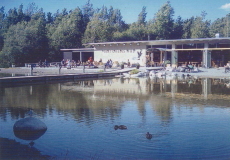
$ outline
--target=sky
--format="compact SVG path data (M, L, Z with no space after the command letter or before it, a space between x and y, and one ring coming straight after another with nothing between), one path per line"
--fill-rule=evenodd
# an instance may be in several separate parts
M206 19L212 21L212 22L218 18L221 18L227 15L230 11L230 0L170 0L171 5L174 10L174 20L180 15L184 20L193 16L200 16L202 11L205 11L207 14ZM100 8L104 5L109 9L110 5L115 9L120 9L123 19L127 23L131 23L137 21L138 15L142 10L143 6L147 7L146 8L147 15L146 19L147 21L153 18L158 11L168 0L90 0L94 8ZM55 13L59 9L61 12L65 7L68 11L77 7L82 8L86 4L88 0L0 0L0 6L4 6L7 13L9 9L16 7L17 9L21 3L24 7L25 10L27 8L28 4L34 2L39 8L43 8L43 11L47 13L48 12Z

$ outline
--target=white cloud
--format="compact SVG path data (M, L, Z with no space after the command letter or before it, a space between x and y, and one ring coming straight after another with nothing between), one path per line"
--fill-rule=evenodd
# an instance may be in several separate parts
M220 9L226 10L230 10L230 3L228 3L226 4L221 6Z

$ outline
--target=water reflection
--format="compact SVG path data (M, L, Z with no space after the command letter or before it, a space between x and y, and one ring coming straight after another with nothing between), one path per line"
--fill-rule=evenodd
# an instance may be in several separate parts
M56 84L38 85L9 88L2 88L0 94L0 103L7 106L10 111L11 116L16 119L25 117L24 111L31 107L35 112L41 116L45 116L47 107L51 109L53 105L60 112L67 112L72 113L77 120L81 121L82 117L87 118L93 118L89 116L92 109L94 115L113 116L119 115L121 111L121 106L124 101L131 100L136 101L140 115L143 117L145 116L145 104L147 100L151 103L153 109L164 119L170 119L171 107L173 101L181 101L188 100L187 103L195 104L203 104L203 103L222 106L228 106L230 90L226 85L230 81L223 79L218 80L214 79L193 79L178 81L180 80L152 79L122 79L91 80L87 81L80 81ZM0 114L1 112L1 118L4 118L4 111L6 115L6 110L1 107ZM106 113L102 114L105 110L106 107Z
M15 87L2 87L0 94L0 112L1 124L7 125L11 125L11 130L14 123L21 118L25 118L28 108L32 108L36 114L37 118L41 119L48 126L49 130L37 140L36 146L46 154L51 154L53 157L64 158L59 154L69 152L65 159L93 159L92 155L100 155L99 159L130 159L134 158L141 159L174 159L178 158L172 153L176 153L178 157L196 159L197 155L206 159L202 151L208 152L210 156L214 156L212 150L218 149L217 154L225 160L230 157L230 143L217 138L212 142L213 137L222 137L229 139L230 132L228 125L230 120L228 114L230 113L229 106L229 95L230 91L228 79L193 79L189 78L179 79L149 79L145 78L135 79L113 78L115 79L101 79L39 85L34 85ZM10 131L6 132L0 132L0 136L6 137L10 137ZM221 146L225 149L222 150L228 153L223 158L222 155ZM119 125L125 125L127 129L119 129ZM153 136L145 137L147 132ZM195 151L200 147L199 153ZM185 147L181 148L182 143Z

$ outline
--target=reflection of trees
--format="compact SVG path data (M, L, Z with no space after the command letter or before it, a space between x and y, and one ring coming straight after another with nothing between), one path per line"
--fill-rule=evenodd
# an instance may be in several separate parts
M172 96L171 92L175 92L174 97L176 102L179 98L183 103L184 101L199 104L197 103L204 104L200 93L202 93L202 81L198 80L189 81L185 80L181 81L174 80L174 82L163 79L118 79L103 79L101 80L96 80L78 81L66 83L37 85L19 87L1 88L0 97L0 115L2 119L6 120L7 113L10 113L12 118L15 119L24 118L28 108L32 108L37 115L41 116L45 116L47 113L52 114L52 112L57 112L67 116L70 114L79 122L88 122L98 119L106 119L120 116L122 109L121 107L123 102L130 100L136 102L138 109L140 115L144 118L146 113L145 106L145 102L150 99L153 107L157 114L161 116L163 121L169 121L171 118L171 107ZM213 95L209 95L205 101L206 104L227 105L229 102L229 97L230 89L219 83L213 83L212 88L215 92L219 92L224 91L224 94L220 96ZM175 83L177 88L178 89L171 89ZM190 101L184 100L187 96Z
M2 114L6 114L6 112L10 112L12 118L16 119L25 117L25 114L28 110L28 108L33 108L31 109L36 110L36 113L40 115L44 115L46 111L47 97L48 90L51 86L46 85L42 87L38 86L34 86L34 91L36 92L31 93L31 86L18 87L6 88L2 88L5 92L4 91L4 95L1 96L1 104L2 102L1 108L1 112Z
M172 117L171 112L171 106L172 102L171 100L166 98L155 97L150 99L150 104L151 102L154 111L161 117L163 122L169 123L170 122Z
M146 101L147 100L143 98L139 98L138 100L137 98L137 103L138 107L137 105L139 113L141 116L143 120L145 120L146 112L145 105Z
M7 112L11 113L11 117L15 119L24 118L29 108L33 109L36 114L44 117L47 113L48 109L50 114L55 111L64 115L72 114L75 119L80 122L89 122L96 118L106 118L118 116L120 112L120 106L117 99L109 99L98 97L94 95L93 91L89 92L76 91L72 90L62 90L62 85L58 84L51 84L47 85L39 85L19 87L9 88L4 88L4 94L1 94L0 101L1 106L0 109L1 118L6 119ZM93 87L93 81L80 81L78 82L70 83L66 83L67 86L73 87L80 86L88 88Z

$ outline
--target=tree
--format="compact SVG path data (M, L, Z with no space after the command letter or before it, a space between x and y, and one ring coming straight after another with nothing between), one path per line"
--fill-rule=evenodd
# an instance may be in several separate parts
M84 34L83 43L94 42L108 41L112 41L115 40L113 34L116 32L121 32L127 28L127 27L123 20L119 9L114 9L111 6L108 12L107 7L103 6L102 8L97 11L95 11L93 16L91 20L88 24Z
M194 21L194 17L191 17L191 18L184 21L183 29L183 33L182 38L189 39L187 38L191 38L191 33L192 35L191 30L191 29L193 25Z
M93 16L94 12L95 12L93 8L93 4L90 3L90 0L88 0L86 4L84 5L82 11L83 9L82 13L83 11L83 15L84 27L84 32L86 28L88 23L89 23Z
M122 19L123 18L119 9L113 9L113 7L111 6L108 12L108 22L111 28L112 27L115 33L116 32L121 32L127 29L127 25L125 23Z
M173 28L172 37L171 35L172 39L181 39L183 35L183 31L184 33L183 28L183 23L184 23L181 17L179 16L176 20L173 26Z
M48 12L47 15L47 21L46 19L47 24L50 24L54 22L54 19L51 12Z
M26 26L26 24L21 22L15 25L10 26L7 32L5 37L4 46L2 52L3 56L8 58L5 58L9 60L7 65L9 66L12 63L18 63L22 61L23 61L23 43L24 45L26 41L25 38L24 30Z
M108 22L104 19L100 18L105 16L100 15L102 14L100 13L95 13L92 19L88 24L86 30L84 34L83 43L94 42L111 41L112 39L112 35L113 31L111 27Z
M9 64L14 63L20 66L24 65L24 63L33 62L37 62L41 59L45 59L47 55L48 43L46 35L46 29L45 14L41 12L37 13L32 15L31 21L28 22L24 21L20 22L15 25L11 25L6 33L4 46L2 52L7 58L9 60Z
M157 12L153 21L154 22L152 26L152 32L155 33L156 37L156 39L170 39L172 35L173 25L174 21L173 18L174 14L174 10L171 6L170 2L168 1L167 3L162 6L158 12Z
M191 38L205 38L210 37L209 32L210 21L205 20L206 12L202 12L201 16L198 16L194 19L193 24L191 28Z
M77 8L74 10L69 14L64 16L58 24L54 24L49 26L48 30L49 34L49 42L51 51L50 54L51 57L57 59L59 58L60 60L61 54L60 49L63 48L77 48L82 47L82 43L81 43L84 31L84 27L83 16L82 11L78 8Z
M140 25L145 25L146 23L146 18L147 12L146 11L146 7L145 6L141 9L143 10L139 13L138 18L137 24Z
M4 7L1 7L0 10L0 52L2 49L4 44L4 40L5 26L5 16L6 16L4 12Z
M222 36L227 37L229 37L230 28L229 30L230 24L229 25L230 21L230 14L227 14L225 17L219 18L213 22L210 26L210 36L213 37L214 37L216 33L218 33Z

